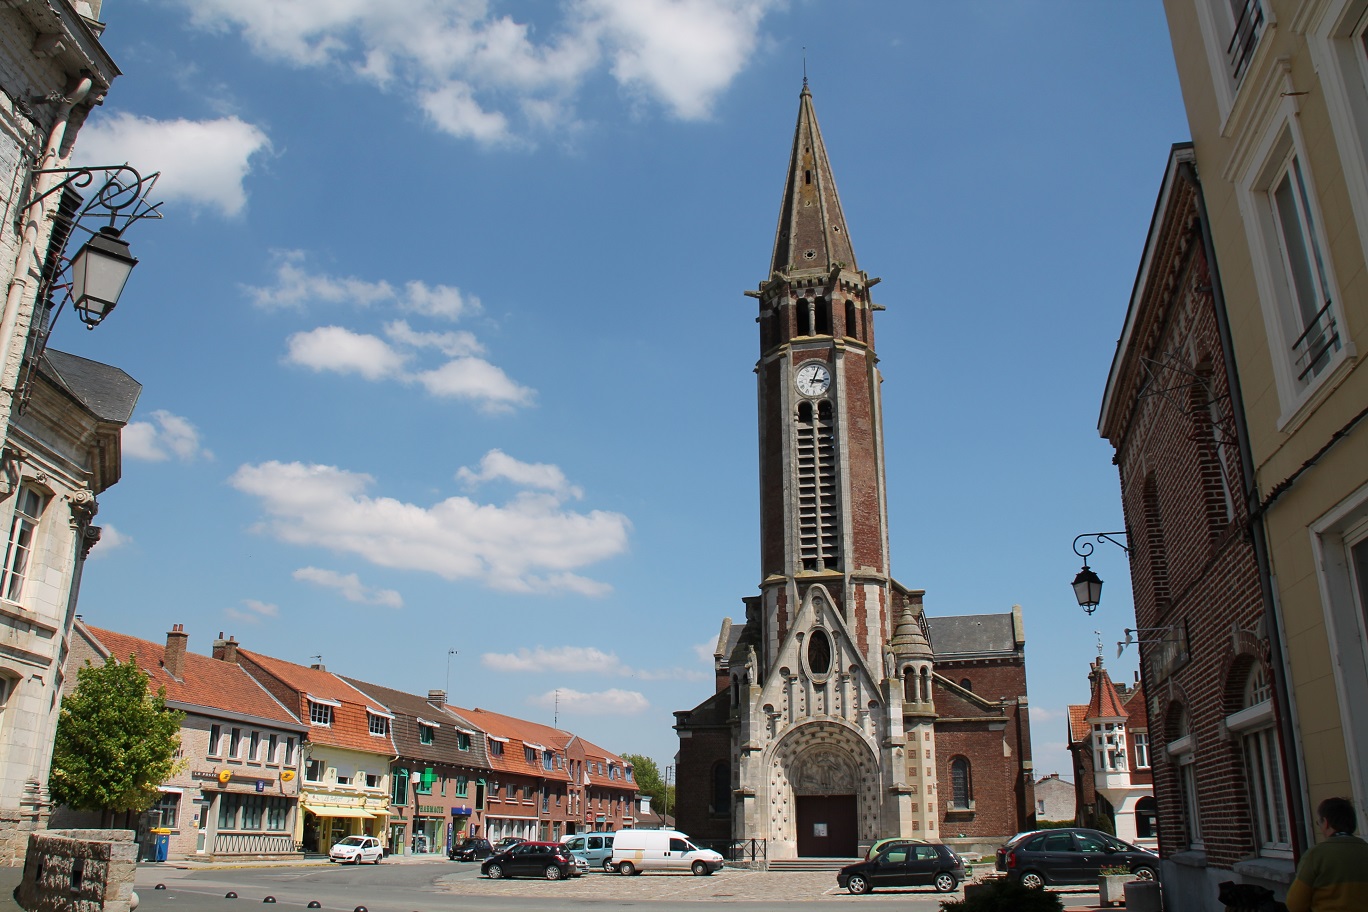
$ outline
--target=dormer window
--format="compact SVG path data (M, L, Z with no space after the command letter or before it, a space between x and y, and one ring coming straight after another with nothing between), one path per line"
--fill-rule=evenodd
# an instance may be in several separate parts
M380 713L368 707L367 712L369 733L373 736L381 737L389 735L390 730L390 721L392 716Z
M329 704L310 699L308 702L310 723L314 725L331 726L333 721L333 712L334 706Z

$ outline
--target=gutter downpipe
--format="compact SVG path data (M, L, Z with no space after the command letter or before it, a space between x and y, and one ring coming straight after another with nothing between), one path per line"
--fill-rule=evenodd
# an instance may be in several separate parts
M41 278L41 267L35 257L43 227L48 220L48 200L43 200L27 213L21 243L15 261L15 268L6 296L3 313L0 317L0 400L0 440L7 439L22 358L22 350L16 358L12 353L22 311L28 305L30 321L37 300L25 301L35 295ZM82 76L65 96L58 110L36 171L57 166L62 160L61 152L72 113L89 95L94 85L90 76ZM40 197L60 180L60 175L40 174L31 192L32 197ZM8 479L0 479L0 496L7 495L12 488ZM50 202L53 207L60 205L60 197Z
M1233 340L1202 188L1193 162L1182 162L1178 174L1195 189L1202 242L1211 275L1214 310L1224 360L1241 463L1245 502L1250 515L1247 527L1254 548L1261 592L1270 622L1266 624L1271 650L1277 661L1271 663L1277 699L1274 708L1277 717L1282 757L1284 786L1289 799L1290 832L1295 860L1299 860L1303 850L1315 842L1310 836L1304 784L1305 761L1296 731L1296 708L1288 679L1287 658L1282 630L1282 618L1274 587L1263 516L1254 469L1252 449L1237 370Z

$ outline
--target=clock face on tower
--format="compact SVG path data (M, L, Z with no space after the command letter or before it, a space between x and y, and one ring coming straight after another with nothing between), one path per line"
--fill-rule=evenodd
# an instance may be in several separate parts
M799 368L795 376L795 385L799 392L805 396L811 397L823 394L829 388L831 377L830 373L825 365L815 362L808 362Z

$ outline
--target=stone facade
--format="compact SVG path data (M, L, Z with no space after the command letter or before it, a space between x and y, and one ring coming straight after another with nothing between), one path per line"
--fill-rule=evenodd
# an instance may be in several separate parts
M100 46L93 22L99 3L56 1L0 5L0 214L0 283L6 295L0 319L0 522L10 535L5 571L0 579L0 638L7 646L0 655L0 864L16 864L28 833L45 826L49 810L45 786L51 759L67 637L84 558L99 533L91 524L98 494L118 480L118 431L131 412L138 385L108 369L119 409L104 410L83 383L65 383L51 358L30 359L45 318L38 297L43 273L57 262L68 230L54 230L63 192L36 201L62 178L37 171L66 167L80 126L93 105L101 103L118 70ZM69 361L86 378L95 378L94 362Z
M1019 609L988 626L1010 631L1004 642L976 649L959 619L929 619L923 610L923 593L898 584L890 569L880 386L871 289L878 283L858 268L809 90L803 87L769 278L748 294L759 302L760 358L756 366L760 475L760 595L744 599L745 623L724 622L715 656L718 692L691 711L675 713L680 737L678 824L695 837L740 844L734 852L775 860L806 856L852 856L861 845L894 834L940 839L944 831L986 844L1020 830L1032 816L1029 735L1025 719L1024 639ZM958 692L936 665L941 654L947 662L981 665L983 676L1002 678L990 699ZM941 699L957 701L954 717L942 718Z
M31 835L27 845L22 879L14 898L26 912L132 912L135 895L133 890L136 871L136 849L131 832L124 830L50 830Z

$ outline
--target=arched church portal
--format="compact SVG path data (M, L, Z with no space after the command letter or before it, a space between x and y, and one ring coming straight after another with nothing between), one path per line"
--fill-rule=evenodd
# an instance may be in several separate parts
M772 836L795 847L797 857L856 857L861 834L870 839L878 821L879 773L872 752L859 735L842 725L830 722L814 722L799 726L777 744L771 766Z

